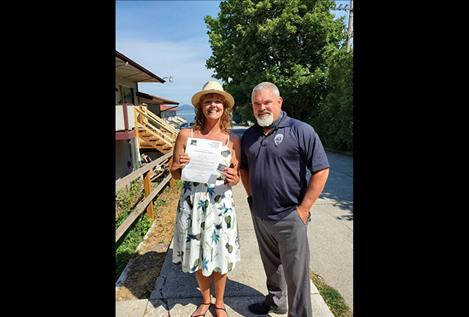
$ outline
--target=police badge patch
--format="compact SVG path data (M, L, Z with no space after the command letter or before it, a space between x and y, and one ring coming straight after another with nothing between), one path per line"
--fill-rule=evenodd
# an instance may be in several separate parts
M277 134L274 139L274 142L277 147L283 140L284 136L283 134Z

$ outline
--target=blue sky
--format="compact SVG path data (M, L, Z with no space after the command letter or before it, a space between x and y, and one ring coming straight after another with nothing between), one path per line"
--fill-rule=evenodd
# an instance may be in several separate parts
M219 1L118 1L116 3L116 50L122 53L160 77L174 77L173 83L139 83L139 91L173 100L183 104L191 104L191 96L200 89L204 83L212 78L213 71L205 67L206 60L212 55L204 19L206 15L217 17L219 10ZM346 15L345 11L333 11L338 16ZM340 1L338 3L349 3Z

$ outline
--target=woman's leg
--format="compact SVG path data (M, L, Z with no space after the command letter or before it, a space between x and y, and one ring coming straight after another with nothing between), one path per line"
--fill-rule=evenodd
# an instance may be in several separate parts
M213 273L216 296L215 308L224 308L224 294L227 278L227 274L225 274L221 275L221 274L217 272ZM216 310L217 316L225 316L226 312L222 310Z
M203 303L207 304L211 302L210 286L210 282L211 278L203 276L203 275L200 269L195 272L196 279L202 295L202 303ZM193 316L204 315L209 308L209 305L200 305L194 313L192 314Z

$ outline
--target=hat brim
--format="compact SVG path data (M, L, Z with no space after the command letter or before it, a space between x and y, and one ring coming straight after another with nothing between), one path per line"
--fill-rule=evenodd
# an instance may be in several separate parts
M200 98L204 95L214 93L214 94L218 94L224 96L225 99L228 104L228 107L231 108L234 106L234 99L232 95L227 92L214 89L208 89L210 90L206 90L200 91L193 95L191 99L191 101L194 106L194 107L198 107L198 102L199 104Z

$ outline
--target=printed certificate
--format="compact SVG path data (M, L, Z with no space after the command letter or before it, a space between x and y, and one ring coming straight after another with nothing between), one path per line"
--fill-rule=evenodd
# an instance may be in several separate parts
M212 140L188 137L185 152L189 155L190 161L182 170L181 176L182 180L201 183L214 184L219 175L218 170L220 161L222 142Z

